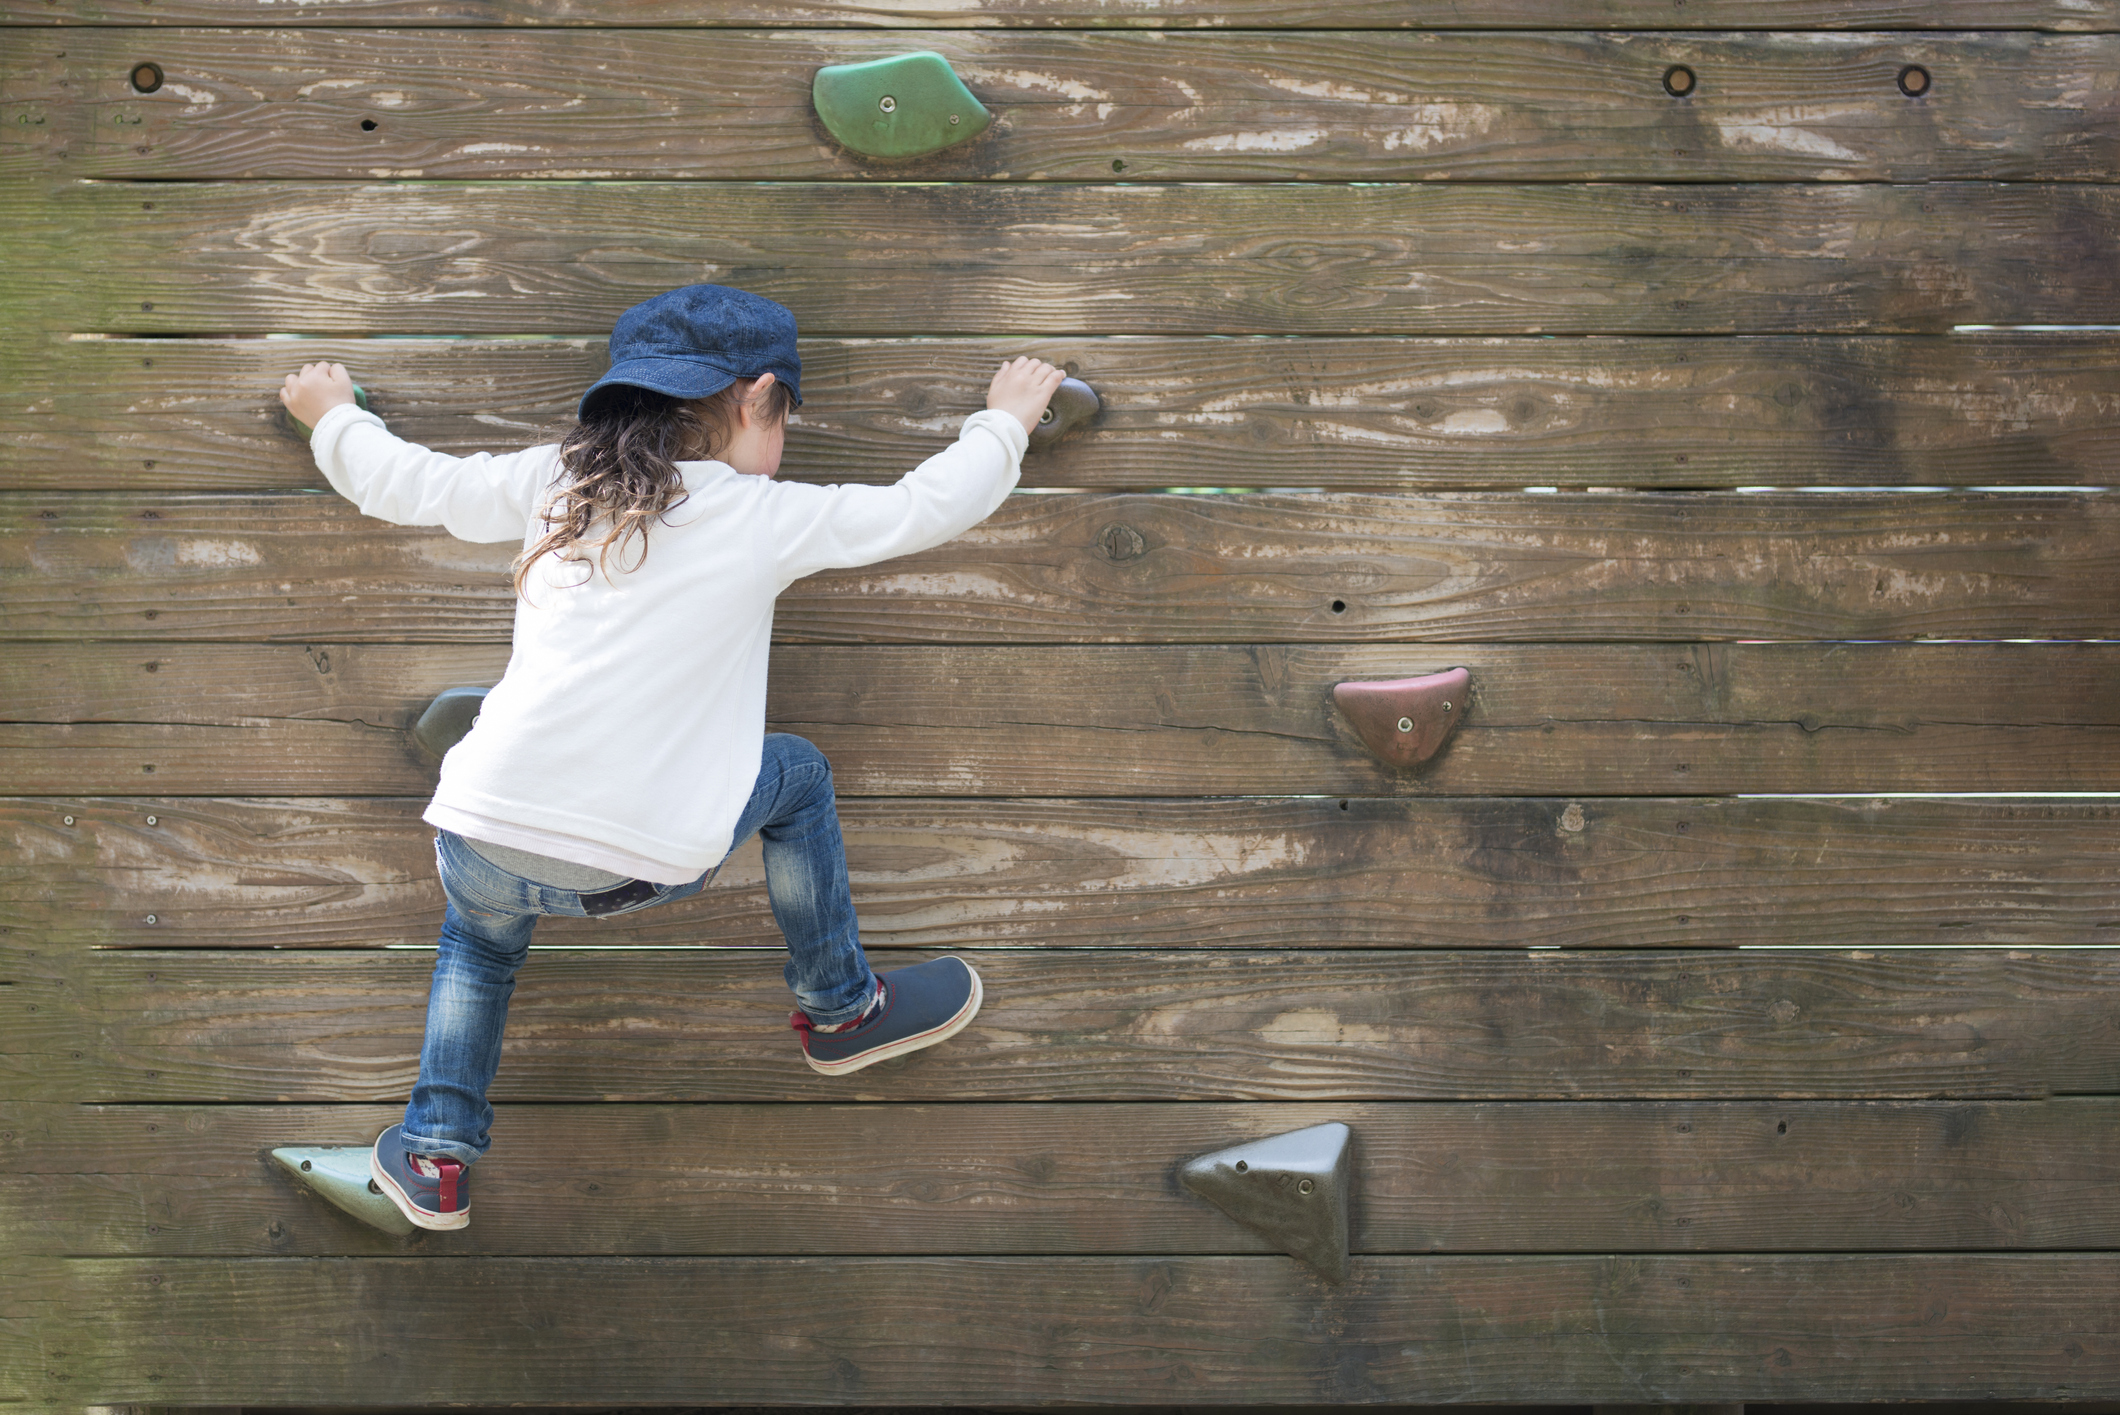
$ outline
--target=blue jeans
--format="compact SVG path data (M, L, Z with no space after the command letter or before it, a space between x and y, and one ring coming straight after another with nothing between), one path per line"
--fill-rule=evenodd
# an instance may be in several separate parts
M582 893L526 881L479 856L453 833L437 835L437 858L447 903L431 985L418 1081L406 1112L402 1134L407 1151L473 1163L488 1149L492 1111L485 1097L497 1069L508 1004L539 915L586 917ZM828 762L812 743L791 734L767 734L759 778L735 829L732 846L760 834L770 902L790 952L784 975L804 1012L823 1026L851 1020L865 1010L877 987L859 941ZM697 894L715 871L680 885L636 883L614 916Z

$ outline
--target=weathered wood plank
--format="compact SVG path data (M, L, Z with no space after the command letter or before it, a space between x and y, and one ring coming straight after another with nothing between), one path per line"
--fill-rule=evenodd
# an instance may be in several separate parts
M776 650L767 724L811 738L831 758L841 796L1679 795L2120 790L2120 644L2038 644L1545 646L785 647ZM8 794L395 795L431 792L435 767L408 735L415 717L442 688L498 680L505 647L111 644L13 646L0 664L0 694L15 721L0 725L0 790ZM1330 703L1335 682L1400 678L1460 663L1474 674L1463 728L1418 774L1386 768L1370 755Z
M2120 63L2120 38L2026 33L1886 34L1158 34L906 32L894 44L938 51L999 119L982 137L913 164L872 162L840 148L814 113L810 83L818 67L877 57L874 31L196 30L97 30L15 45L0 74L0 173L168 179L589 178L1064 180L1372 180L2109 181L2120 164L2120 93L2101 79ZM1673 100L1662 81L1671 64L1687 64L1701 79L1691 99ZM1913 63L1937 79L1917 103L1901 92L1896 76ZM167 76L154 94L136 92L129 74L146 57Z
M521 975L494 1095L499 1102L1434 1100L2000 1098L2120 1091L2120 958L2107 949L1608 953L1300 951L1245 953L999 950L970 954L987 986L982 1015L949 1044L834 1079L810 1072L789 1029L781 949L539 950ZM5 954L10 1025L0 1031L0 1075L16 1099L70 1102L403 1102L414 1080L432 952L79 951L15 933ZM871 955L882 970L920 957L886 948Z
M781 595L774 628L781 642L1387 642L2120 637L2120 496L2093 491L2041 493L1371 494L1021 496L947 546L877 565L810 576ZM519 546L461 543L439 528L399 528L363 516L338 496L40 492L0 496L0 635L19 640L507 641L517 604L506 570Z
M738 285L789 304L810 334L1382 334L1944 332L1959 324L2120 324L2120 190L2105 186L1943 183L1916 185L1141 184L1100 187L1027 183L401 183L367 186L285 183L110 184L89 182L0 188L0 220L12 231L9 300L20 328L105 333L594 333L639 299L700 278Z
M1770 10L1738 0L1694 0L1682 9L1652 0L1576 0L1562 8L1543 0L1456 0L1446 11L1410 0L855 0L854 4L815 0L769 3L765 0L613 0L295 0L253 13L202 0L7 0L0 4L0 25L160 25L419 24L677 28L767 25L778 27L1187 29L1200 27L1418 29L1731 29L1783 28L1928 30L1970 28L2108 31L2120 27L2120 5L2111 0L1779 0Z
M791 419L786 477L822 481L891 481L932 451L957 411L979 407L995 361L1029 351L1092 379L1106 403L1094 429L1024 463L1025 486L1118 490L1218 484L1372 490L1473 487L2107 484L2120 479L2120 344L2108 334L1995 334L1944 337L1528 340L1334 339L804 340L806 405ZM0 438L10 450L0 481L5 489L247 490L325 486L301 442L286 431L270 391L298 359L349 363L395 431L417 443L460 454L549 441L571 416L577 395L608 366L601 338L317 341L95 339L0 344Z
M267 1154L274 1145L361 1144L403 1115L396 1107L97 1107L0 1102L0 1218L16 1255L277 1257L429 1252L465 1255L652 1255L1239 1254L1277 1251L1171 1181L1179 1162L1223 1146L1335 1120L1356 1131L1352 1250L1359 1253L1753 1252L2064 1249L2120 1247L2120 1101L2079 1100L2038 1103L1786 1103L778 1106L537 1106L503 1109L478 1177L473 1228L445 1239L393 1238L348 1220L276 1171ZM582 1155L625 1155L623 1164L584 1185Z
M399 1405L501 1402L997 1404L1136 1402L1231 1404L1532 1400L1734 1401L2103 1395L2120 1388L2120 1271L2105 1255L1556 1258L1363 1258L1337 1289L1284 1258L659 1259L489 1258L452 1262L447 1282L422 1258L17 1260L0 1307L0 1391L39 1400L342 1404L355 1397Z
M2090 801L1603 799L935 801L848 799L839 807L862 932L871 947L1433 947L1576 948L1939 943L2067 944L2120 939L2110 877L2120 849L2120 806ZM432 944L442 905L422 799L242 801L167 798L0 800L0 925L64 947L374 947ZM538 935L545 943L779 945L753 841L693 900L602 922L545 920Z

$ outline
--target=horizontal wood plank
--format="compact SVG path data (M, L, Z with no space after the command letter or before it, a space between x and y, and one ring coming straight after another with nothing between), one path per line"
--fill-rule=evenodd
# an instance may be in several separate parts
M670 1259L490 1258L452 1262L445 1282L423 1258L15 1260L0 1300L0 1394L50 1401L280 1404L701 1404L1394 1403L1429 1401L1687 1402L2100 1395L2120 1387L2120 1272L2107 1255L1362 1258L1345 1286L1331 1287L1286 1258Z
M1694 0L1682 9L1654 0L1577 0L1561 9L1544 0L1456 0L1446 11L1412 0L857 0L851 4L822 0L534 0L289 0L254 13L205 0L7 0L0 4L0 25L214 25L369 24L609 27L863 27L1160 29L1345 27L1379 29L1760 29L1944 29L1975 28L2108 31L2120 28L2120 5L2113 0L1780 0L1769 10L1737 0Z
M1092 380L1105 405L1093 428L1024 461L1024 486L1090 489L1304 485L1354 490L1480 487L2110 484L2120 477L2120 342L2108 334L1996 333L1948 337L1528 340L1091 338L1029 341L803 340L806 402L790 421L784 478L820 481L892 481L933 451L958 413L978 407L995 362L1028 351ZM344 361L397 434L447 453L510 449L557 437L581 392L608 366L602 338L309 340L117 339L10 342L0 348L0 436L9 447L0 489L250 490L326 486L302 442L287 430L272 391L298 361Z
M894 46L938 51L998 120L985 134L916 163L870 161L839 146L815 114L810 84L819 67L878 57L874 31L200 30L95 30L13 48L0 76L0 173L166 179L564 178L1066 180L1370 180L2109 181L2120 162L2120 92L2099 80L2120 63L2120 38L2029 34L1539 34L903 32ZM1662 83L1673 63L1700 75L1695 94L1676 101ZM1896 77L1911 63L1935 77L1918 103L1902 93ZM163 86L144 95L129 80L143 57L163 68Z
M801 1062L779 949L578 950L537 950L520 977L493 1099L499 1102L1430 1100L2002 1098L2120 1091L2120 956L2109 950L1989 950L1666 952L1070 952L1011 949L972 952L987 998L979 1018L948 1044L831 1079ZM402 1103L414 1081L432 952L86 951L40 943L32 930L4 941L9 1025L0 1031L0 1078L17 1099L74 1102ZM922 956L886 948L871 955L884 971Z
M1928 494L1357 494L1016 496L967 534L929 552L802 579L780 596L773 629L781 643L1389 642L2120 637L2120 496L2096 492ZM17 639L507 642L518 604L507 572L518 544L469 545L437 527L395 527L365 516L337 496L42 492L0 496L0 636Z
M767 703L767 727L809 737L830 757L841 796L1109 797L1267 795L1680 795L2120 790L2120 644L2081 644L1065 647L780 647ZM505 647L82 644L14 646L0 662L0 694L15 721L0 725L0 792L37 795L426 794L437 770L408 732L433 695L448 687L498 681ZM1474 675L1462 727L1417 773L1388 768L1371 756L1330 702L1336 682L1400 678L1459 665Z
M1959 324L2120 324L2120 188L2086 185L1445 185L900 183L170 183L62 182L0 188L0 220L13 232L6 298L20 329L109 333L580 333L605 329L624 308L675 285L705 279L739 286L788 304L810 334L1400 334L1944 332Z
M1351 1249L1357 1253L1753 1252L2060 1249L2120 1247L2120 1101L2043 1102L1167 1105L535 1106L500 1110L494 1148L476 1168L476 1222L465 1234L397 1239L349 1220L278 1171L267 1152L281 1145L361 1145L403 1115L393 1107L92 1107L0 1102L0 1216L17 1256L584 1255L1240 1254L1278 1251L1171 1181L1183 1160L1229 1145L1335 1120L1355 1130ZM583 1154L627 1157L584 1184Z
M868 945L941 949L1002 946L1251 949L1266 947L1726 947L1752 945L2059 944L2120 941L2110 876L2120 845L2120 804L2090 801L1610 799L931 801L850 798L839 805L855 901ZM442 905L423 800L66 799L0 799L0 925L64 947L353 948L432 944ZM779 946L755 839L723 866L712 888L677 904L597 922L548 918L537 936L546 943Z

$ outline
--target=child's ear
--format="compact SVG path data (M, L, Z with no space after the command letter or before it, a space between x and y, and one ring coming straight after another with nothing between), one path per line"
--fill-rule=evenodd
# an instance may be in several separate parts
M739 401L739 417L746 427L763 418L763 412L760 406L761 401L776 381L776 376L769 371L760 375L752 382Z

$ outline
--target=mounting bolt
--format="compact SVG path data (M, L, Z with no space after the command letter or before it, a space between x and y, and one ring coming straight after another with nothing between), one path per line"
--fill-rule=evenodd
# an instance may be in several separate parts
M1414 725L1410 717L1401 716L1396 725L1399 732L1404 733L1410 733L1413 729Z
M75 825L75 817L71 815L66 815L62 817L64 826L71 826Z
M1052 409L1049 406L1042 410L1039 418L1040 424L1050 424L1054 416Z
M143 94L156 92L164 83L164 74L159 65L150 61L143 61L133 67L129 75L130 82L135 91Z
M1921 97L1931 88L1932 80L1929 70L1919 65L1907 65L1897 74L1897 85L1902 94L1911 97Z
M1684 65L1673 65L1665 71L1662 80L1663 87L1670 96L1682 98L1690 95L1697 86L1697 77L1692 69Z
M149 815L145 818L145 822L149 827L158 826L158 817L155 815Z
M948 121L951 126L956 126L961 124L961 115L955 113L949 115Z
M303 1160L300 1165L300 1169L304 1172L308 1172L312 1171L313 1166L311 1161L307 1160Z
M1441 705L1441 710L1446 713L1453 711L1453 705L1450 701L1446 700Z
M1298 1183L1298 1190L1300 1194L1308 1195L1312 1193L1314 1189L1314 1182L1308 1179L1304 1179Z
M157 924L159 918L154 914L148 914L145 920L146 924L151 925Z
M894 96L886 95L880 99L879 106L882 112L887 114L894 113L897 107L897 101Z

